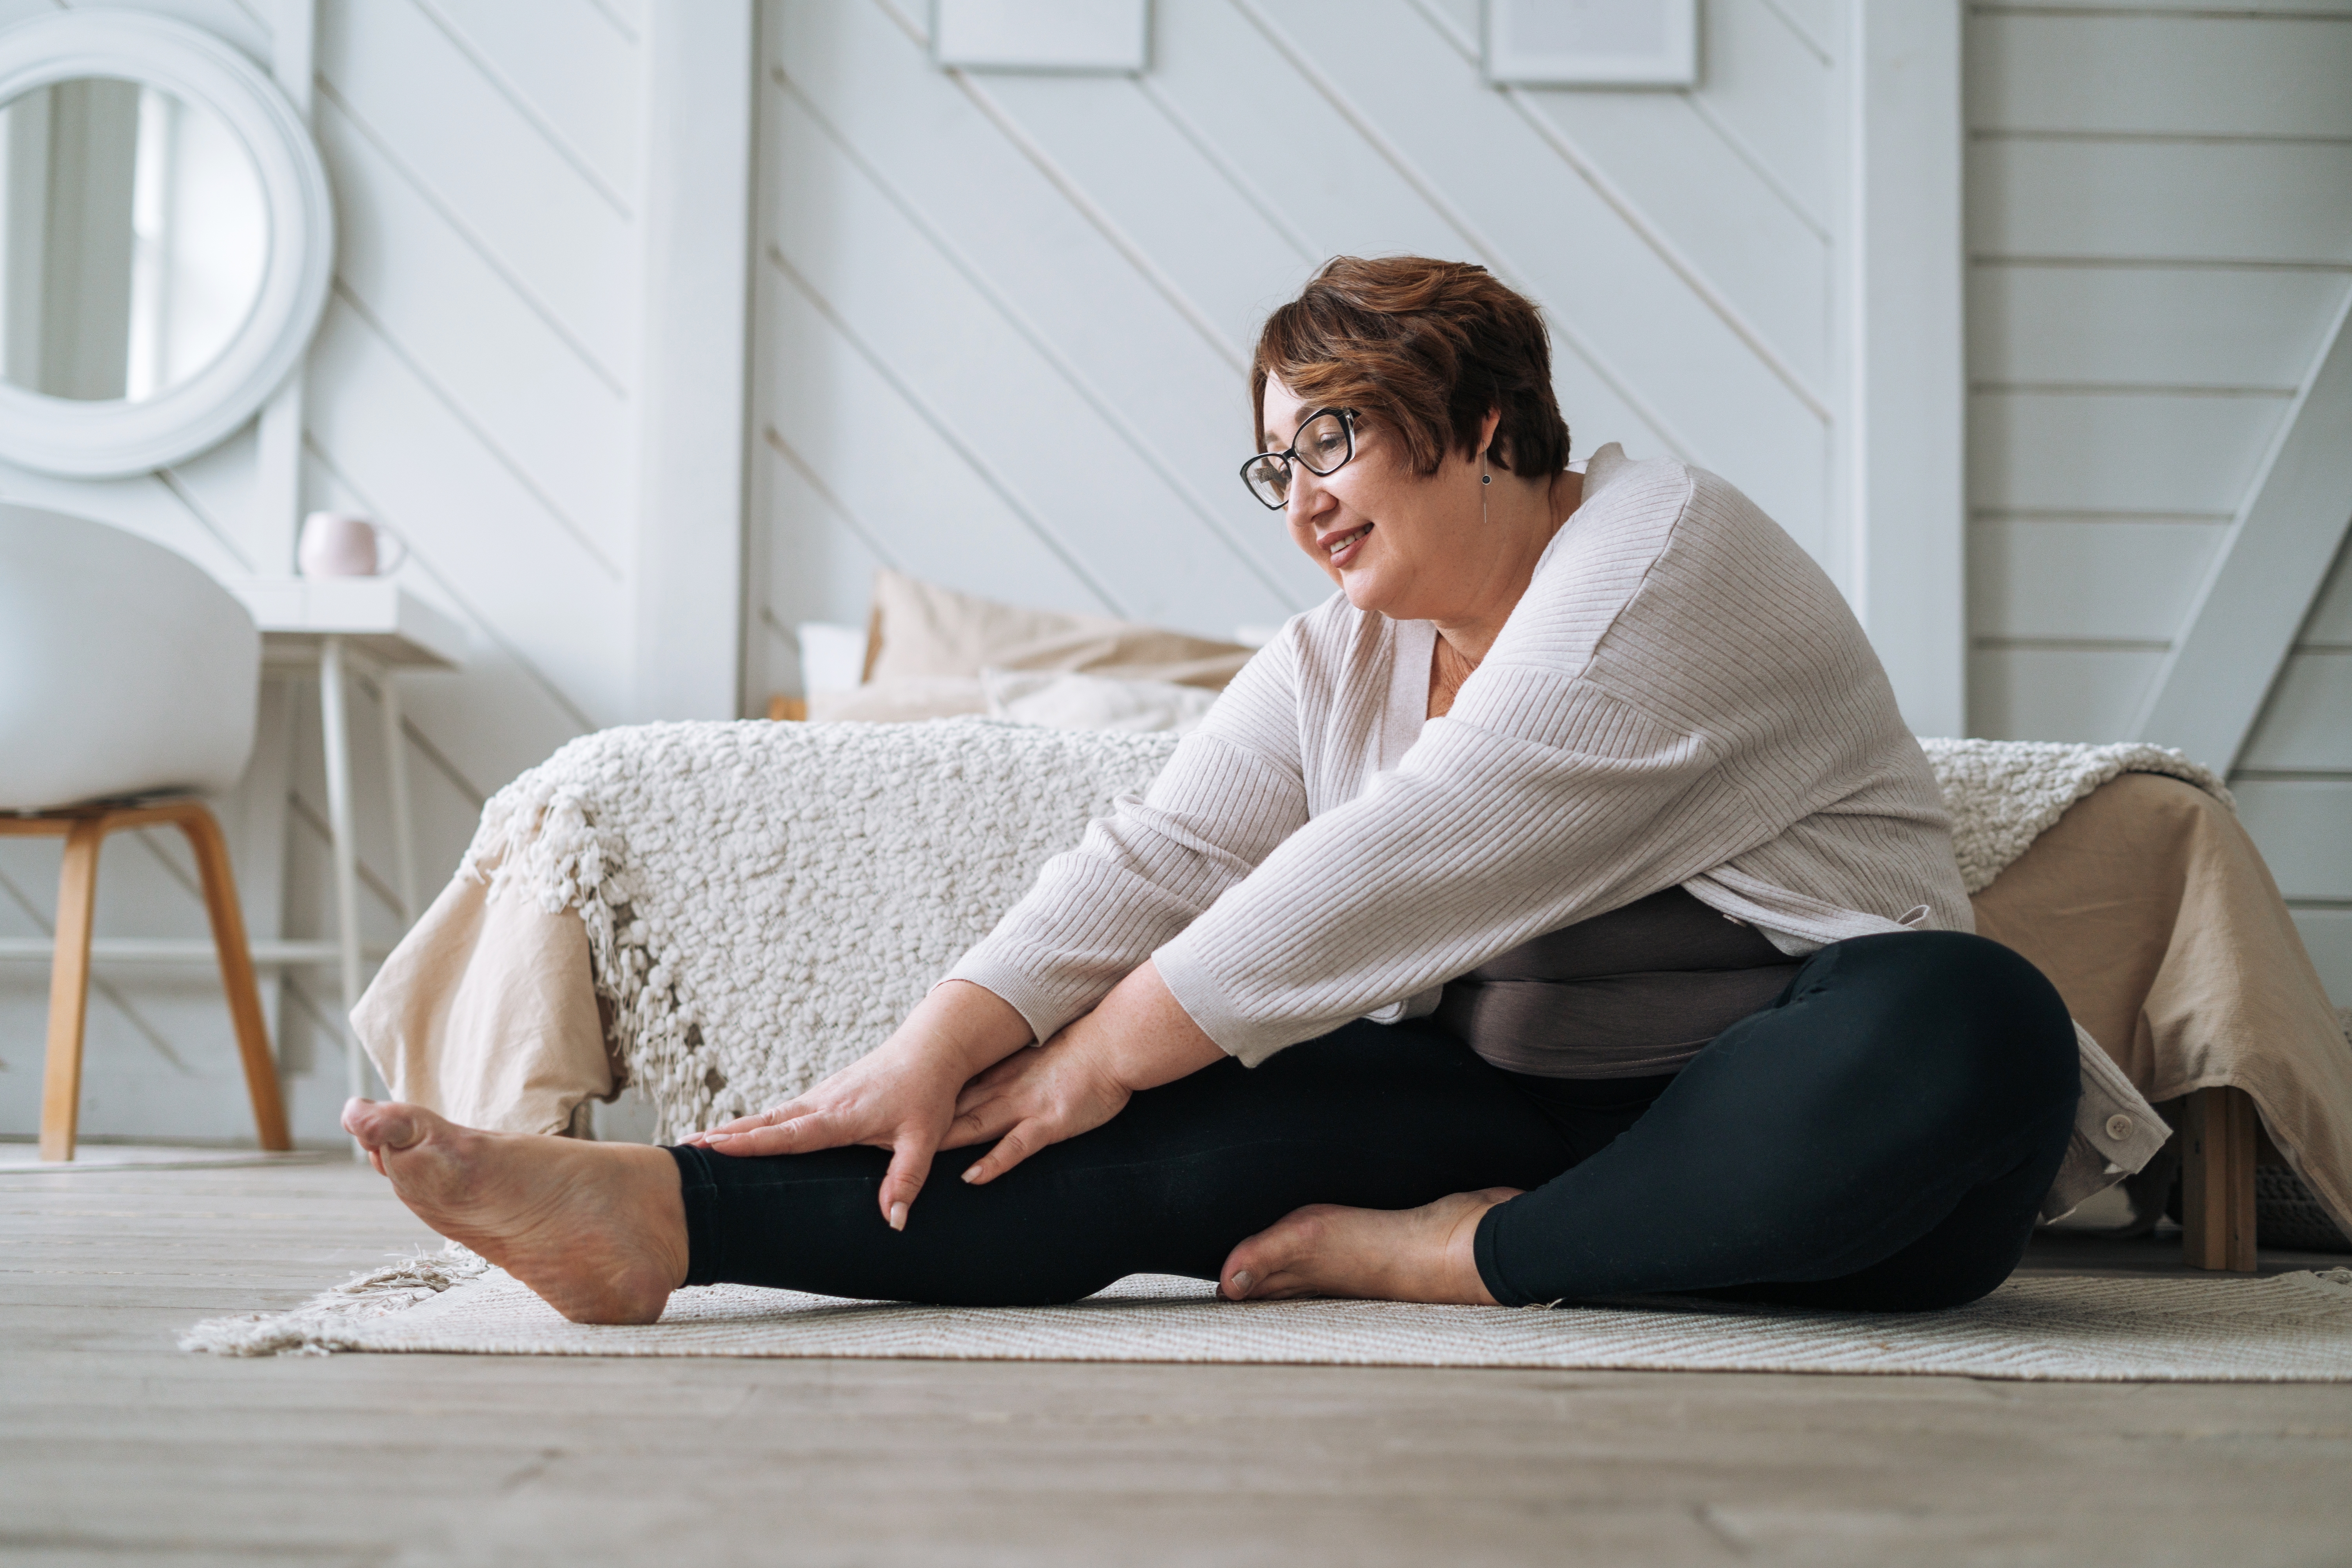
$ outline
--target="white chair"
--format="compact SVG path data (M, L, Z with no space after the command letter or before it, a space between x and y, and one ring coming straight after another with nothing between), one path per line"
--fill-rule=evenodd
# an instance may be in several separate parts
M254 740L260 641L248 612L203 570L168 549L111 527L31 508L0 505L0 836L65 838L56 921L40 1134L43 1160L70 1161L75 1143L100 846L109 832L163 824L180 827L193 847L262 1148L283 1151L291 1145L226 843L215 816L194 795L228 790L241 778Z

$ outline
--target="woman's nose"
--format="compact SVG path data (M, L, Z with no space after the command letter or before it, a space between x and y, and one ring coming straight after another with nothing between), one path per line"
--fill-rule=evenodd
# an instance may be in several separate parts
M1294 465L1287 499L1286 510L1291 522L1297 525L1314 516L1322 507L1328 498L1318 480L1301 465Z

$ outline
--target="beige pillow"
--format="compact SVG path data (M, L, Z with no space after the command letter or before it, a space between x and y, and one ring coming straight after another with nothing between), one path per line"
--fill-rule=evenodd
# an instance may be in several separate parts
M1062 670L1020 671L984 668L980 678L990 716L1027 724L1061 729L1187 733L1197 727L1218 694L1199 687L1156 680L1108 678L1095 673Z
M1221 690L1255 650L1239 644L1214 641L1105 617L1028 609L953 591L884 568L877 572L866 670L867 683L895 688L905 679L961 678L976 683L983 668L1009 670L1079 670L1110 679L1160 681ZM985 698L956 711L983 711Z

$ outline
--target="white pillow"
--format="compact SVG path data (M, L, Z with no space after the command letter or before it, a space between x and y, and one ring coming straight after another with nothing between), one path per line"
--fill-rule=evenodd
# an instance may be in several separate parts
M990 716L1033 725L1074 730L1188 732L1198 725L1219 693L1202 688L1157 680L1117 679L1070 671L1017 670L983 668L979 675Z

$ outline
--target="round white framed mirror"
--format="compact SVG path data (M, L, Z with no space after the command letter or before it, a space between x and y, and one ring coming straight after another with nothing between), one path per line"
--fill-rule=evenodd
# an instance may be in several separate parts
M326 171L302 119L266 74L237 49L202 30L168 18L125 11L58 13L0 30L0 458L46 473L88 479L143 473L206 450L250 419L302 357L323 309L333 263L334 219Z

